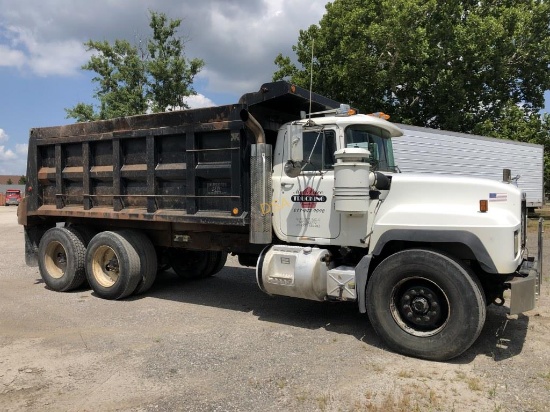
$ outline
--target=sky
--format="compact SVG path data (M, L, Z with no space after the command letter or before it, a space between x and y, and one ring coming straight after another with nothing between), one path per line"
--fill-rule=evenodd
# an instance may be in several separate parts
M189 103L193 107L236 103L242 94L258 90L263 83L270 81L277 68L273 62L278 53L293 55L292 46L297 43L299 31L319 22L325 11L326 0L59 0L0 0L0 175L24 175L26 171L27 142L30 128L68 124L74 121L66 118L65 108L71 108L79 102L98 103L93 97L95 85L92 81L93 73L80 69L90 57L82 43L91 40L106 40L125 39L133 43L150 36L149 11L164 12L170 19L183 19L179 32L186 40L185 57L203 59L206 65L195 78L193 86L198 93Z
M164 12L170 19L182 19L179 33L187 39L185 53L188 58L202 58L206 65L196 77L193 86L199 95L188 101L192 107L197 107L236 103L242 94L258 90L263 83L270 81L277 68L273 62L278 53L293 57L292 46L297 43L299 31L319 22L325 11L326 0L61 0L0 0L0 175L24 175L26 171L27 142L30 128L68 124L74 121L67 119L65 109L80 103L98 103L93 97L95 85L92 81L93 73L81 69L91 56L82 43L91 40L106 40L125 39L133 43L150 36L149 11ZM550 111L550 93L546 92L546 111Z

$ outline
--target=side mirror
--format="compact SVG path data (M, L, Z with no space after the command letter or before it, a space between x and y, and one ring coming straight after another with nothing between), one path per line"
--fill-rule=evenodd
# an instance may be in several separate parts
M378 145L377 143L369 143L368 145L368 149L370 153L370 159L371 163L377 164L379 160L379 156Z
M304 158L303 149L303 130L302 125L296 124L291 124L288 126L287 141L287 147L289 155L288 159L294 162L303 162Z
M293 178L294 178L299 176L301 172L303 167L303 162L301 161L297 161L289 160L285 163L284 168L284 172L288 177Z

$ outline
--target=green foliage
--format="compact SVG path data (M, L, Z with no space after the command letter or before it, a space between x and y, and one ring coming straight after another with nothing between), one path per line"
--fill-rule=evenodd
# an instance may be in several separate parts
M104 41L89 41L84 44L88 49L96 52L82 68L97 73L93 80L98 86L94 96L99 102L98 110L91 104L79 103L72 108L66 109L67 117L82 121L91 121L144 113L150 110L154 112L169 110L177 107L187 108L183 98L196 94L191 85L195 76L205 64L201 59L187 60L184 54L184 40L176 35L182 20L169 20L163 13L150 12L150 26L153 32L152 38L147 41L147 51L133 45L126 40L115 40L114 44Z
M474 133L494 137L523 142L539 144L544 146L544 173L545 189L546 193L550 193L550 114L547 113L542 115L533 112L509 102L503 109L501 117L498 121L487 120L477 125L474 129ZM529 159L520 159L517 161L529 161Z
M366 2L362 0L336 0L326 6L326 13L318 24L300 32L298 42L293 48L299 64L294 64L289 57L278 55L275 61L278 67L273 80L284 78L304 87L309 87L311 46L314 39L313 83L315 91L340 101L350 103L364 112L383 111L392 115L392 120L404 123L471 133L476 125L487 120L497 121L504 113L509 101L520 104L533 111L543 107L545 90L550 89L550 2L543 0L504 1L500 0L448 0L383 0Z
M7 182L5 183L8 185L12 185L13 184L13 180L12 182L11 178L8 178Z
M392 121L415 125L497 137L545 145L546 182L550 182L550 121L548 115L542 116L537 113L544 107L544 91L550 89L550 0L382 0L374 1L352 0L335 0L326 6L326 12L319 24L300 31L297 45L293 46L297 62L279 53L275 60L278 69L273 75L273 80L286 79L303 87L309 87L311 63L313 66L313 90L343 103L349 103L364 113L383 111L391 115ZM311 61L312 44L315 58Z
M170 107L176 107L189 108L183 98L195 94L193 90L187 87L193 82L194 77L205 64L201 59L193 59L189 61L182 57L184 45L181 40L175 37L177 28L181 25L181 20L172 20L168 22L165 15L152 13L150 26L153 30L153 38L148 41L148 48L150 59L147 66L148 71L151 76L150 88L148 92L148 97L152 103L152 111L157 112L164 111Z
M26 184L27 181L26 176L22 175L23 176L20 176L18 183L19 185L23 185Z

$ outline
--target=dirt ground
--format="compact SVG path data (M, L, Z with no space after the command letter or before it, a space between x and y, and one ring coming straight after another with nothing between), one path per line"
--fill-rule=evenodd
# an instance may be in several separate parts
M167 271L146 295L120 301L107 301L97 298L88 288L65 294L47 290L36 269L25 266L23 230L16 224L16 207L0 207L0 411L11 411L393 411L550 411L550 252L550 229L546 233L544 285L538 309L521 316L507 316L504 307L490 307L482 334L470 350L450 362L438 363L409 358L390 352L376 335L365 316L358 313L355 304L331 304L265 295L257 288L253 269L239 267L233 259L215 278L186 283ZM530 238L532 254L536 252L533 232Z

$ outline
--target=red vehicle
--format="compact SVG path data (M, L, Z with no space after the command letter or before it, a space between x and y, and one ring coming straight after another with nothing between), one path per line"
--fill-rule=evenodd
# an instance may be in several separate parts
M21 200L21 191L18 189L7 189L6 193L5 194L5 206L14 205L18 206Z

